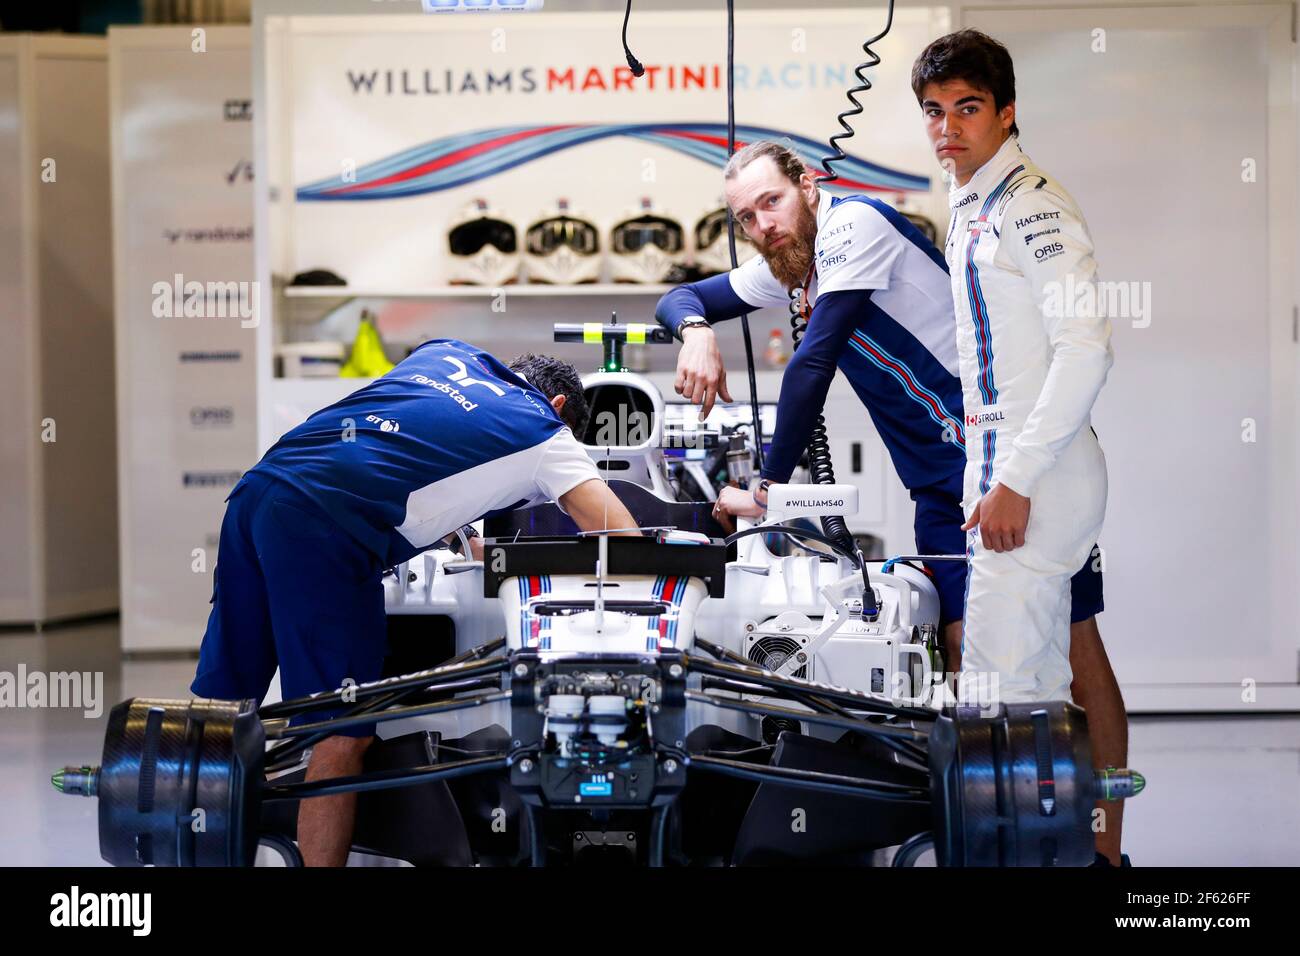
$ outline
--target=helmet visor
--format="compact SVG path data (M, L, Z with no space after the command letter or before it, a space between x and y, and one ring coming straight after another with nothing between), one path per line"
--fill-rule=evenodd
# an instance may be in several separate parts
M491 245L504 254L514 253L517 249L517 234L515 228L509 223L499 219L482 217L461 224L452 229L449 234L449 243L451 254L458 256L471 256L476 254L487 245Z
M696 249L706 249L726 233L728 226L728 212L725 207L713 211L704 216L697 224L695 229ZM736 228L735 233L738 242L750 242L742 229Z
M530 254L538 256L548 255L560 247L568 247L578 255L589 256L598 253L599 246L597 230L591 223L567 216L557 216L534 223L526 232L526 248Z
M673 220L656 216L647 215L625 221L616 226L612 233L612 248L615 253L624 254L636 254L649 245L655 245L665 253L672 254L680 252L683 246L683 228Z

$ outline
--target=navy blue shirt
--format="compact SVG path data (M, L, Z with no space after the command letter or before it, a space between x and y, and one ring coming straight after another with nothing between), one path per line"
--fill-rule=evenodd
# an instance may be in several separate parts
M600 477L588 455L540 391L485 351L457 340L441 339L425 343L383 377L318 412L284 435L252 470L286 481L305 493L351 535L391 566L410 558L464 524L500 511L558 498L582 482Z

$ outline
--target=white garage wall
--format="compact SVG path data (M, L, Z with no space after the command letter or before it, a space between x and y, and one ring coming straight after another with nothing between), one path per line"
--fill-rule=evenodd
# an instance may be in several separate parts
M1295 358L1291 269L1295 224L1294 94L1290 86L1291 9L1277 6L1060 10L1048 18L1030 11L969 12L963 21L1006 41L1016 61L1022 146L1069 187L1088 217L1104 279L1138 282L1151 296L1149 316L1114 320L1115 367L1093 417L1110 463L1111 493L1105 532L1107 614L1100 618L1108 648L1132 706L1260 705L1241 691L1255 681L1271 699L1297 680ZM1257 179L1243 182L1243 164L1254 162Z

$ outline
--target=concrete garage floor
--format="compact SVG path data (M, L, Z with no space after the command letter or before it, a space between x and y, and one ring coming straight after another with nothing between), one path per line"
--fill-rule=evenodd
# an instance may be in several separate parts
M1148 790L1129 805L1125 815L1125 849L1137 865L1300 866L1300 715L1280 717L1134 717L1131 722L1131 764L1147 776ZM67 764L98 761L109 708L128 696L186 697L195 662L189 659L123 661L118 650L118 621L108 619L46 629L43 633L11 629L0 630L0 670L16 675L20 662L30 671L103 671L103 712L96 720L84 717L81 710L0 709L0 865L104 865L98 855L96 801L56 795L49 783L50 772Z

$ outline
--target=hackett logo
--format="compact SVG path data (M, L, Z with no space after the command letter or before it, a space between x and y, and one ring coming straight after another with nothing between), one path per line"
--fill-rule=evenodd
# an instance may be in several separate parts
M1060 215L1060 211L1050 211L1033 214L1027 217L1022 218L1015 220L1015 227L1018 231L1028 225L1041 221L1059 219Z

